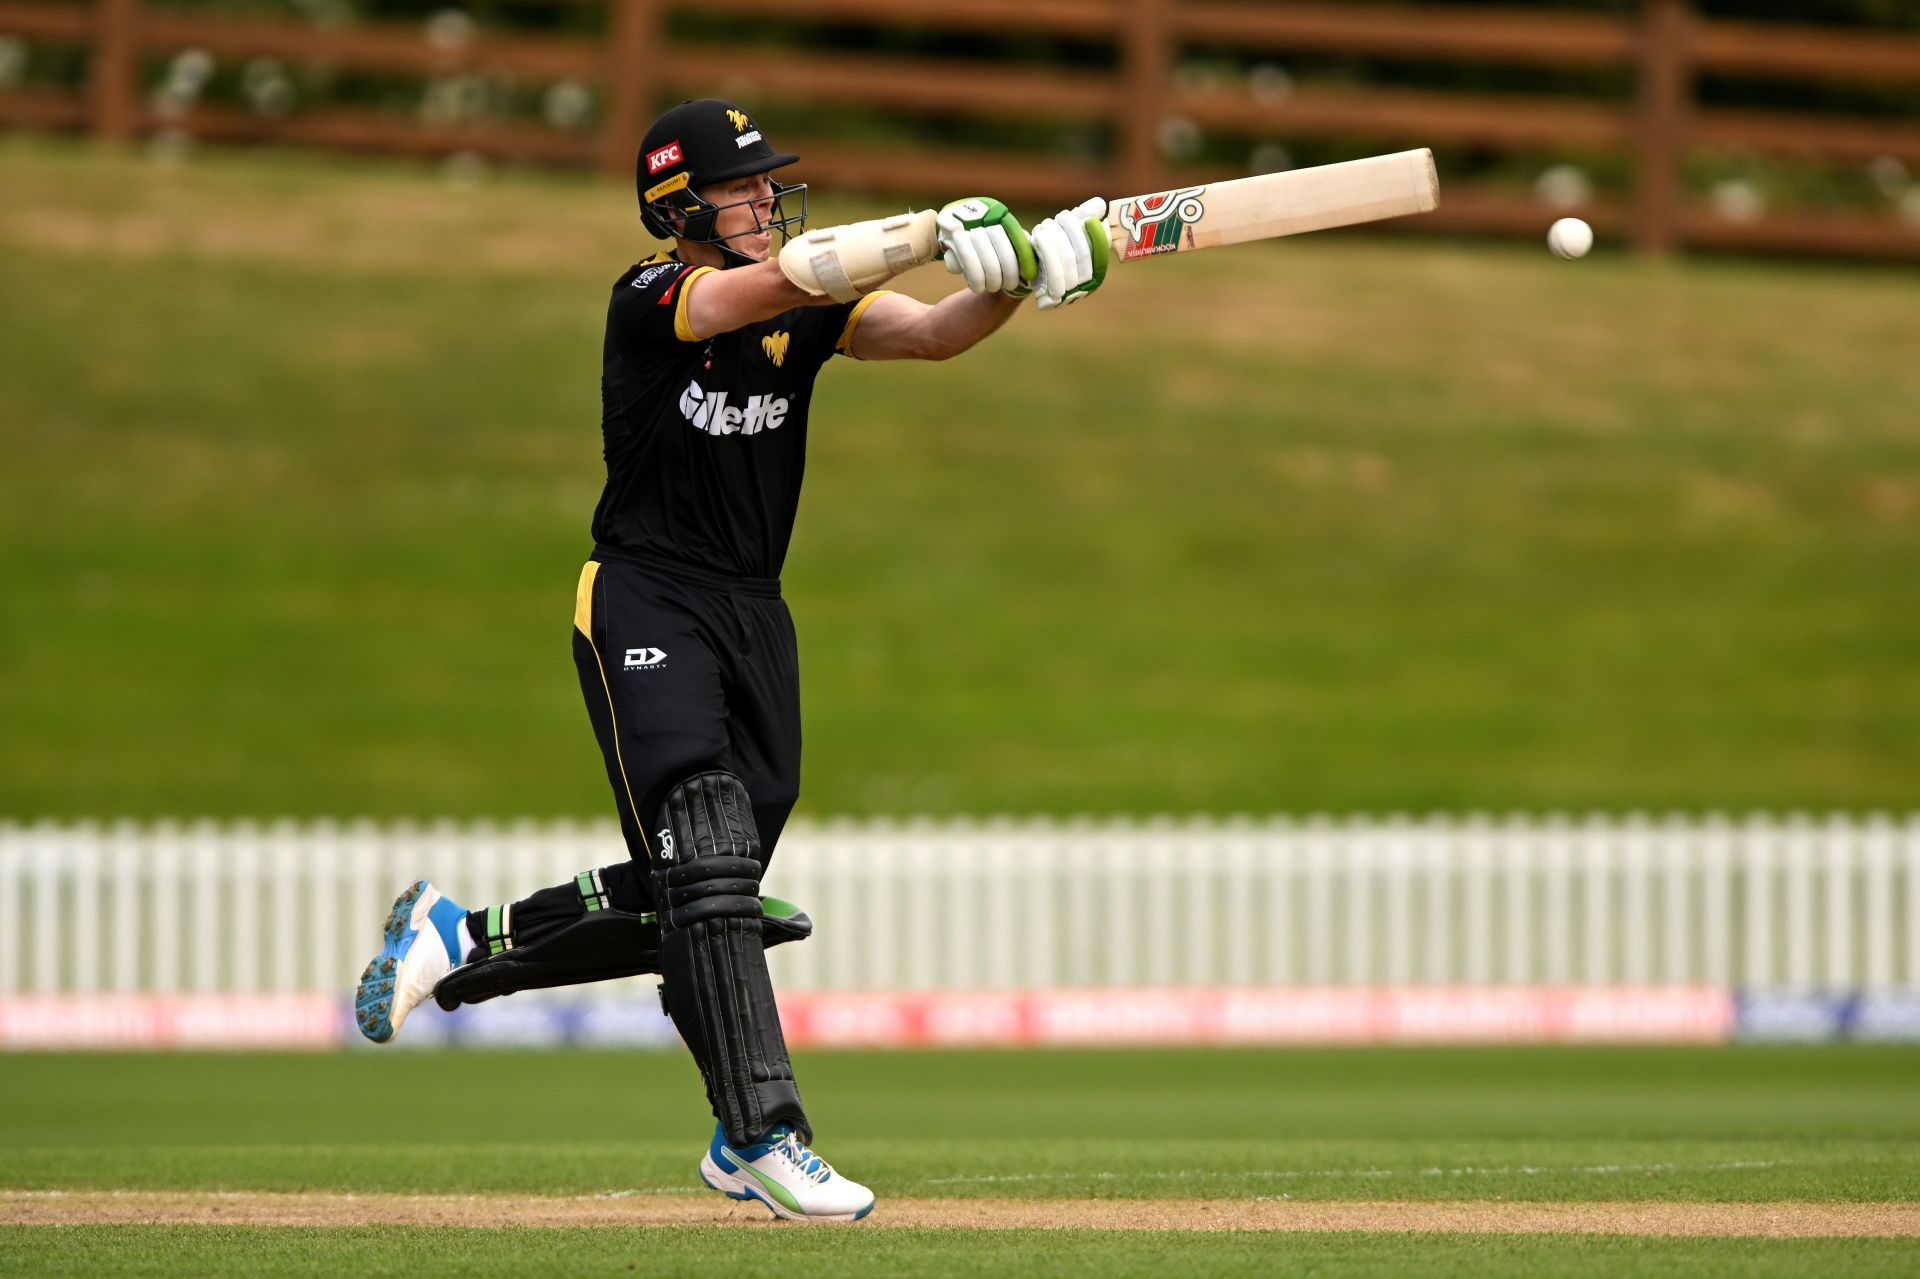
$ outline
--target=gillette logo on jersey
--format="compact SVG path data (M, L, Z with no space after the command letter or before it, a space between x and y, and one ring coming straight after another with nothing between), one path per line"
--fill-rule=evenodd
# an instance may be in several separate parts
M691 382L680 397L679 406L682 413L694 427L716 436L737 434L750 435L778 429L785 421L790 408L790 398L767 395L749 395L743 408L729 403L729 393L724 389L710 395L696 382Z

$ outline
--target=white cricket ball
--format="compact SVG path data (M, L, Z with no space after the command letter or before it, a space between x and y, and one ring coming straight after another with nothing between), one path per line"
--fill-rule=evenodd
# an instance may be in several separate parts
M1548 231L1547 242L1552 252L1562 259L1576 259L1584 256L1592 247L1594 236L1590 225L1579 218L1567 217L1555 221Z

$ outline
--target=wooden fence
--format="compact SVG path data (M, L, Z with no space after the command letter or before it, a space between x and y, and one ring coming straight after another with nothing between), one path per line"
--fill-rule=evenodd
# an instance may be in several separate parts
M1694 89L1700 76L1837 84L1920 85L1920 35L1701 19L1686 0L1644 0L1636 16L1411 5L1173 0L609 0L602 37L480 33L433 41L417 24L365 23L334 27L159 7L143 0L0 0L0 35L85 51L89 71L84 91L0 86L0 126L77 131L120 142L172 127L212 141L263 141L432 157L460 152L628 173L643 124L660 103L696 93L970 122L1003 118L1107 127L1114 141L1105 156L1074 161L1027 152L866 145L777 131L781 146L805 155L806 178L818 185L928 195L981 188L1033 203L1141 191L1232 176L1169 162L1159 142L1166 121L1177 118L1216 138L1349 140L1366 151L1425 145L1509 154L1602 153L1628 162L1633 178L1630 197L1597 196L1578 210L1602 233L1656 253L1692 246L1920 259L1920 194L1903 211L1740 212L1693 199L1684 173L1690 156L1719 149L1861 165L1884 157L1920 168L1920 120L1703 107ZM602 126L584 131L502 119L450 123L362 107L317 104L271 118L208 102L171 117L143 97L147 66L190 47L223 59L266 58L409 78L472 72L530 84L572 78L598 91ZM1622 96L1483 94L1362 85L1192 84L1176 70L1192 50L1272 58L1335 55L1524 69L1588 68L1614 72L1632 88ZM1112 69L1092 70L967 59L760 48L672 37L670 20L680 12L745 24L796 19L883 32L1020 33L1106 47ZM1445 181L1443 208L1420 222L1427 229L1538 235L1549 213L1530 193Z

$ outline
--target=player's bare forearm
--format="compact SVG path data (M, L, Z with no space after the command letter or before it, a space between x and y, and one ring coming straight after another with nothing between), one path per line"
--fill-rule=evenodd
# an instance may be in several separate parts
M1001 293L979 294L963 291L952 294L931 308L926 320L934 345L939 353L931 358L944 359L963 353L1002 327L1020 306L1021 300Z
M861 360L921 359L944 360L963 353L1003 326L1020 304L1020 300L1000 294L980 294L960 290L931 306L903 295L889 295L874 301L854 334L852 353Z
M789 280L777 263L770 261L702 275L691 283L687 303L687 320L693 332L702 339L764 320L796 307L833 304L831 298L810 294Z

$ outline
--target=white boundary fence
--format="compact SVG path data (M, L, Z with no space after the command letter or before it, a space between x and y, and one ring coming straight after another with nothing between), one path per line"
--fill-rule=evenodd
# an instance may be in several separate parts
M800 991L1232 986L1722 986L1816 990L1920 988L1920 815L1908 817L1595 818L1061 821L844 821L795 824L780 844L766 888L801 904L818 924L813 940L774 953L780 987ZM343 993L374 948L386 907L404 882L422 875L470 907L514 898L625 856L610 823L0 824L0 994Z

